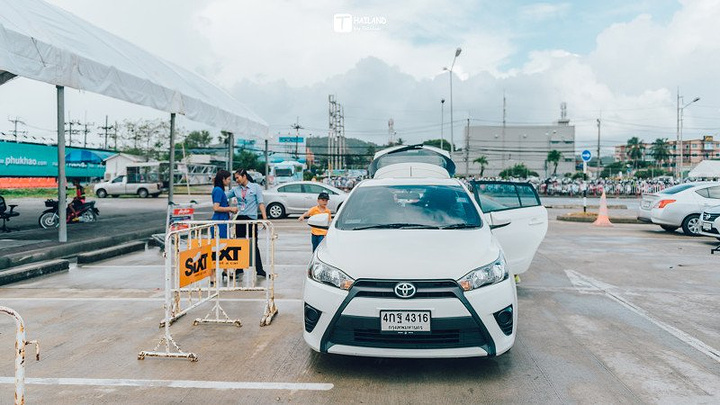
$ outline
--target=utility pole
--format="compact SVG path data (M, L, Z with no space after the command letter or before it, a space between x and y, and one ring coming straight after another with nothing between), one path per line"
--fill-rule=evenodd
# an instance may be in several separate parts
M266 191L267 190L269 185L269 177L270 175L269 170L268 149L268 139L264 139L264 147L265 169L265 183L264 187Z
M296 133L295 142L295 159L299 159L298 152L299 134L299 130L304 128L299 123L299 117L296 118L296 123L291 125L291 129L295 129Z
M469 154L470 136L469 138L470 130L470 120L468 117L467 122L465 137L465 172L466 176L469 176Z
M501 170L505 170L505 144L506 122L506 98L504 90L503 92L503 117L502 134L501 163Z
M441 138L440 147L443 151L444 149L444 108L445 98L441 99Z
M114 127L108 125L108 115L106 115L105 126L102 126L98 128L104 130L104 149L108 149L108 130L110 129L114 129Z
M597 161L598 175L597 173L598 179L600 176L600 170L601 164L600 151L601 145L600 147L601 139L601 118L598 118L597 121L598 136L597 147Z
M88 126L90 125L94 125L94 123L89 123L85 122L83 131L84 133L83 148L86 148L87 146L87 135L89 131Z
M677 87L676 112L676 135L677 139L676 144L676 151L680 154L676 154L675 161L676 177L681 178L682 171L681 167L682 161L682 154L680 134L680 99L679 86Z
M13 123L14 124L14 128L13 133L15 140L16 144L18 141L18 131L17 127L18 123L25 125L26 125L26 123L16 116L15 119L13 119L9 118L8 121Z
M117 138L118 124L116 120L113 128L114 130L113 138L114 144L114 150L117 151Z
M71 120L67 122L67 123L69 127L69 130L67 131L69 135L68 140L68 146L72 147L72 137L73 133L77 133L81 131L75 130L73 132L73 125L82 125L79 121L75 120L76 121Z

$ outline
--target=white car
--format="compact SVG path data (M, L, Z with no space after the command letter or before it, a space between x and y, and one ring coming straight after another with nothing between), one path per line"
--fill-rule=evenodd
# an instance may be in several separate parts
M697 182L680 184L651 195L643 196L638 217L644 216L648 210L652 223L660 225L664 230L672 232L681 227L685 235L696 236L701 233L700 214L707 208L720 204L720 182Z
M363 181L354 189L329 227L328 234L313 255L304 287L304 339L312 349L319 352L359 356L421 358L495 356L508 351L515 342L518 316L516 287L513 275L526 271L547 229L547 214L531 184L488 182L482 185L495 193L479 198L488 211L483 212L471 194L459 180L450 178L446 170L443 177L428 165L407 163L404 172L394 165L381 168L372 179Z
M720 205L713 207L711 207L702 212L700 219L700 234L707 236L714 237L720 240Z
M117 197L120 195L136 195L142 198L147 198L150 194L153 197L158 197L162 191L162 182L155 182L145 181L141 179L134 180L125 175L121 175L109 181L97 183L94 187L94 191L98 198L104 198L108 196Z
M279 219L291 214L302 214L312 207L317 205L317 201L318 195L322 192L328 193L330 198L328 203L328 207L334 214L347 197L347 193L334 187L321 183L309 181L301 181L282 184L263 192L263 197L266 207L267 216L271 219Z

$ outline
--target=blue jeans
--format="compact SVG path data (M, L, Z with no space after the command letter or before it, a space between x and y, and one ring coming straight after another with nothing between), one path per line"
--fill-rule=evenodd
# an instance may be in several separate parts
M311 235L312 245L312 251L314 252L318 246L322 241L324 239L325 235L313 235L315 234Z

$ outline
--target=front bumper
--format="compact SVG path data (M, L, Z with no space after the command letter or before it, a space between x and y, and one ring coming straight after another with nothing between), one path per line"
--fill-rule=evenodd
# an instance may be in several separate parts
M357 280L349 292L310 280L306 281L304 297L306 308L305 340L312 349L321 352L360 356L419 358L494 356L506 352L514 345L517 322L517 301L514 281L511 276L503 282L464 293L454 280ZM431 332L398 334L380 331L380 310L429 310L431 314ZM419 290L412 299L402 299L395 297L391 287L401 281L412 282ZM501 328L496 314L512 307L512 320ZM308 322L308 310L315 320Z

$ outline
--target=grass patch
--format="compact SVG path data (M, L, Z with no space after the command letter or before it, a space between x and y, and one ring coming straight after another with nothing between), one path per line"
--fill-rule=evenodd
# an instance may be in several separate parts
M0 189L0 193L6 200L16 198L57 198L57 188L46 188L48 189L40 188L33 188L31 189ZM74 193L74 190L71 192Z

